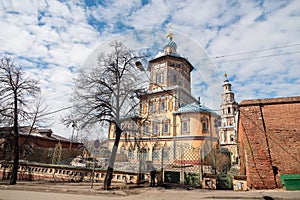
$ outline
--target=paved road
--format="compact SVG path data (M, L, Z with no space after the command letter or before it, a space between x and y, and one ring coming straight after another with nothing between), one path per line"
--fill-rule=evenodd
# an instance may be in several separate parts
M223 191L201 190L175 190L177 189L168 190L160 188L143 188L141 189L128 190L120 191L110 191L106 193L96 193L74 194L65 192L65 194L63 190L55 193L52 191L47 192L47 191L40 192L36 191L14 190L8 189L0 189L0 200L83 200L115 200L113 199L122 200L180 200L203 199L211 200L214 199L220 199L224 200L229 199L276 199L276 200L283 199L300 199L300 191L252 191L245 192Z
M127 185L128 187L120 189L120 185L114 184L114 189L108 191L101 189L104 183L95 183L93 189L91 189L90 183L60 183L38 182L28 182L19 182L15 185L8 185L7 182L0 182L0 200L82 200L80 199L89 200L95 200L93 199L102 200L148 200L182 200L205 199L213 200L211 199L268 199L270 200L274 199L278 200L287 199L300 200L300 190L296 191L287 191L282 189L274 190L262 190L240 191L235 191L229 190L225 191L219 190L207 190L196 188L187 188L168 185L167 189L164 187L148 187L149 184L141 185Z

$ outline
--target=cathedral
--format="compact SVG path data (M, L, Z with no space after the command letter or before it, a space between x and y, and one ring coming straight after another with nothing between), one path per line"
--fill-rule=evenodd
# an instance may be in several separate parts
M191 73L194 67L190 61L186 58L181 56L177 51L177 45L174 39L174 35L171 31L166 35L166 40L163 46L163 52L149 61L147 68L150 79L149 87L147 93L140 97L139 120L128 120L122 124L122 133L117 154L121 155L131 162L137 162L150 164L160 168L172 165L176 172L176 166L181 166L200 165L199 157L205 157L218 142L218 127L215 126L219 116L216 112L201 104L200 100L192 96L191 91ZM114 143L114 129L110 128L108 136L110 150Z

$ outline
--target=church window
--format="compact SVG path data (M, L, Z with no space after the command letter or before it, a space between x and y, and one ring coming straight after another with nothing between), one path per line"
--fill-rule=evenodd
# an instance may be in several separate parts
M181 120L181 128L182 134L188 134L190 130L190 128L189 125L190 127L189 120L187 117L183 117Z
M157 74L157 83L162 83L163 81L163 74L161 73L159 74Z
M161 111L165 110L165 101L161 101Z
M188 130L188 125L187 121L184 121L183 124L183 132L187 132Z
M175 83L176 85L177 81L177 76L175 75L173 75L173 83Z
M154 122L153 125L153 132L154 134L158 134L159 132L159 123L158 122Z
M154 106L154 104L152 103L149 104L150 113L153 113L155 111Z
M162 152L162 156L163 160L169 160L169 148L165 147L164 147Z
M149 125L145 125L145 131L146 135L148 135L150 127Z
M228 109L228 114L232 113L231 112L231 109L229 107Z
M169 123L165 122L164 125L164 133L169 133Z
M174 66L175 65L174 62L169 62L169 66Z
M152 156L152 160L159 160L159 148L155 147L153 147Z
M202 132L207 132L208 128L208 118L205 116L204 115L201 119L202 127Z

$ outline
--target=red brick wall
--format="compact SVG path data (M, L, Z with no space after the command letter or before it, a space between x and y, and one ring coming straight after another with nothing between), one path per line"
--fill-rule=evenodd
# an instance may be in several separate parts
M282 186L279 178L280 174L300 173L300 117L300 97L294 97L290 98L280 98L246 101L242 101L240 105L239 128L239 152L241 156L241 172L247 174L248 184L251 188L262 189L269 189Z

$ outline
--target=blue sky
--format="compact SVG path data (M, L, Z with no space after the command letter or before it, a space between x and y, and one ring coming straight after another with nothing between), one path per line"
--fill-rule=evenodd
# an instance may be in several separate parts
M189 58L196 68L192 75L193 87L193 94L201 97L204 104L217 110L221 101L223 73L227 72L238 102L245 99L265 98L300 95L300 38L300 1L221 1L215 0L199 1L189 0L141 1L137 0L95 1L89 0L57 1L31 0L16 1L2 0L0 4L0 24L2 28L0 34L0 54L12 56L16 64L20 64L25 68L27 73L39 79L42 87L43 92L52 111L70 106L69 98L72 93L73 79L76 75L77 70L86 65L88 60L92 58L96 51L105 49L105 43L114 38L121 38L130 48L162 51L162 47L167 31L167 26L171 23L179 54ZM65 115L67 111L54 114L55 123L51 126L55 133L67 136L71 135L71 130L60 125L60 118Z

